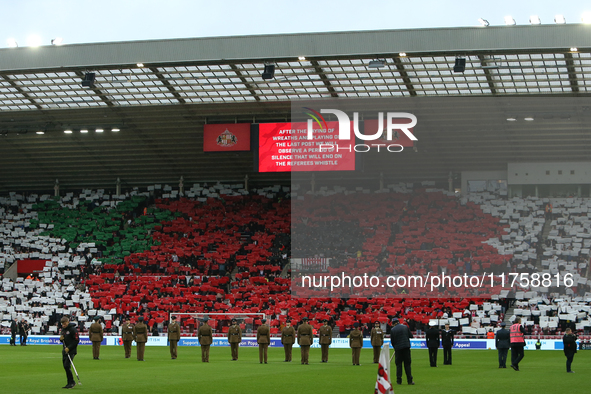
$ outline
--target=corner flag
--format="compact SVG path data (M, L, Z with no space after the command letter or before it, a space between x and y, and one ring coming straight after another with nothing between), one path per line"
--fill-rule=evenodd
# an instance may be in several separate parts
M374 394L384 394L393 393L393 389L390 380L390 359L389 344L385 343L382 348L379 359L379 363L377 379Z

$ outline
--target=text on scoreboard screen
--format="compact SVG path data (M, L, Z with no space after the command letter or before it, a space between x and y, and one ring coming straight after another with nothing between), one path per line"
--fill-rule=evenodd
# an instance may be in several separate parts
M354 140L339 139L338 121L324 123L327 127L318 127L313 129L313 138L308 140L308 132L307 123L273 123L259 124L259 172L319 171L355 171L355 159Z

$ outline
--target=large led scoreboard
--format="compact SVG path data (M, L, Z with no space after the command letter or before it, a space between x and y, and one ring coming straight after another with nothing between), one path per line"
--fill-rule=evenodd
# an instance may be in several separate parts
M386 140L386 132L382 133L384 138L379 138L369 141L363 141L356 137L353 131L355 126L353 122L348 122L350 131L348 139L339 135L339 121L329 121L317 124L310 130L310 122L263 123L252 125L253 137L253 146L258 147L258 153L255 151L255 160L258 160L255 170L259 172L336 171L354 171L356 167L356 156L372 151L386 150L400 152L406 147L413 147L413 142L403 133L395 131L390 140ZM379 119L369 119L361 123L364 135L372 135L379 131ZM386 119L381 128L386 131ZM403 119L401 123L407 123L409 119Z
M326 122L326 127L313 128L313 139L307 139L308 131L307 124L303 122L295 123L270 123L258 125L258 172L312 171L355 171L355 153L354 144L351 139L343 140L338 138L338 122L334 122Z

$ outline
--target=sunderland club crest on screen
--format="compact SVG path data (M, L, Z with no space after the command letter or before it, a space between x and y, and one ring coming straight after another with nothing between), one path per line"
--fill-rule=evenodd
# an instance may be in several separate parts
M230 147L236 145L237 141L237 137L228 130L226 129L223 133L218 136L216 142L218 146L225 147Z

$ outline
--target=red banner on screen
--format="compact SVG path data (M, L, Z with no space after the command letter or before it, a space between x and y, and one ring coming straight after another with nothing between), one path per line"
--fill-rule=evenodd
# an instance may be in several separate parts
M43 272L44 267L47 260L29 259L17 260L17 274L26 274Z
M371 146L375 146L377 144L386 144L388 145L393 144L400 145L404 147L413 147L413 142L405 133L398 129L392 131L392 140L387 140L387 132L386 119L384 119L383 124L382 133L380 137L373 141L364 142ZM372 135L378 132L378 119L369 119L364 121L364 135ZM397 124L410 123L412 120L407 118L400 119L393 119ZM407 129L414 135L412 127Z
M268 172L311 171L355 171L355 159L354 140L339 140L338 122L325 122L326 127L320 127L315 124L313 139L307 140L307 123L272 123L259 125L259 172ZM330 149L329 145L338 146Z
M206 124L204 127L204 139L203 146L204 152L242 151L250 151L250 124L246 123L233 124Z

